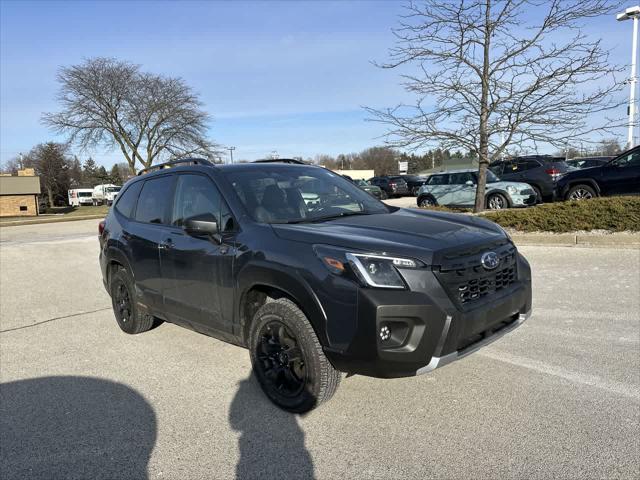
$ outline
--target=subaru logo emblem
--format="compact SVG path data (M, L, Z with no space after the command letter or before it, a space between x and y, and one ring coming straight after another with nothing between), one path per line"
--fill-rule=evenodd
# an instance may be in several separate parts
M500 260L498 256L495 252L491 251L483 254L481 258L481 263L484 268L488 270L492 270L496 268L499 264Z

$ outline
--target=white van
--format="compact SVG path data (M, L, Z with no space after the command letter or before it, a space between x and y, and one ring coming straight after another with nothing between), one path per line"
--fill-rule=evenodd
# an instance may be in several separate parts
M70 206L91 205L93 202L92 197L93 193L93 189L80 188L68 190L68 202Z
M92 194L92 200L94 205L101 205L105 203L109 205L113 204L118 192L120 191L121 187L116 185L110 184L102 184L94 187Z

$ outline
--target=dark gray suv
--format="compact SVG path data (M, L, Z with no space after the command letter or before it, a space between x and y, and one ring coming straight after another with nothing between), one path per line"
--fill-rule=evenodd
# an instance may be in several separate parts
M485 219L465 215L403 209L385 205L337 174L320 167L287 163L260 163L219 166L195 158L157 166L127 182L100 228L100 262L104 284L111 297L116 320L122 331L132 334L146 331L159 321L167 321L248 349L256 378L267 396L281 408L294 412L306 412L332 396L344 373L389 378L423 374L465 356L519 326L531 312L531 268L501 227Z
M501 161L491 163L490 170L502 180L506 181L521 182L529 184L535 192L538 199L538 203L545 201L552 201L554 197L554 191L556 182L562 175L571 169L566 163L564 157L556 157L541 155L523 156Z

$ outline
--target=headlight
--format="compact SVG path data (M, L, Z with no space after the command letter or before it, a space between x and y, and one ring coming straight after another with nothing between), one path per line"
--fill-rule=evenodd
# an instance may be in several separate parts
M315 246L314 250L328 269L335 275L352 275L361 285L378 288L405 289L406 285L398 269L412 269L424 266L421 262L412 259L374 254L339 251L333 247Z
M511 195L516 194L517 190L516 188L510 185L506 187L506 191Z

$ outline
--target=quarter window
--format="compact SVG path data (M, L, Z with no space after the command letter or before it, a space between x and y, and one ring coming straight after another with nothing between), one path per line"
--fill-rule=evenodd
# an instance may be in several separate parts
M123 193L118 195L116 204L115 205L115 209L121 214L128 218L132 217L139 194L143 184L143 182L139 181L129 186Z
M135 218L138 221L148 223L167 224L168 215L172 190L174 179L173 175L169 175L150 179L144 182L139 198L136 209Z

